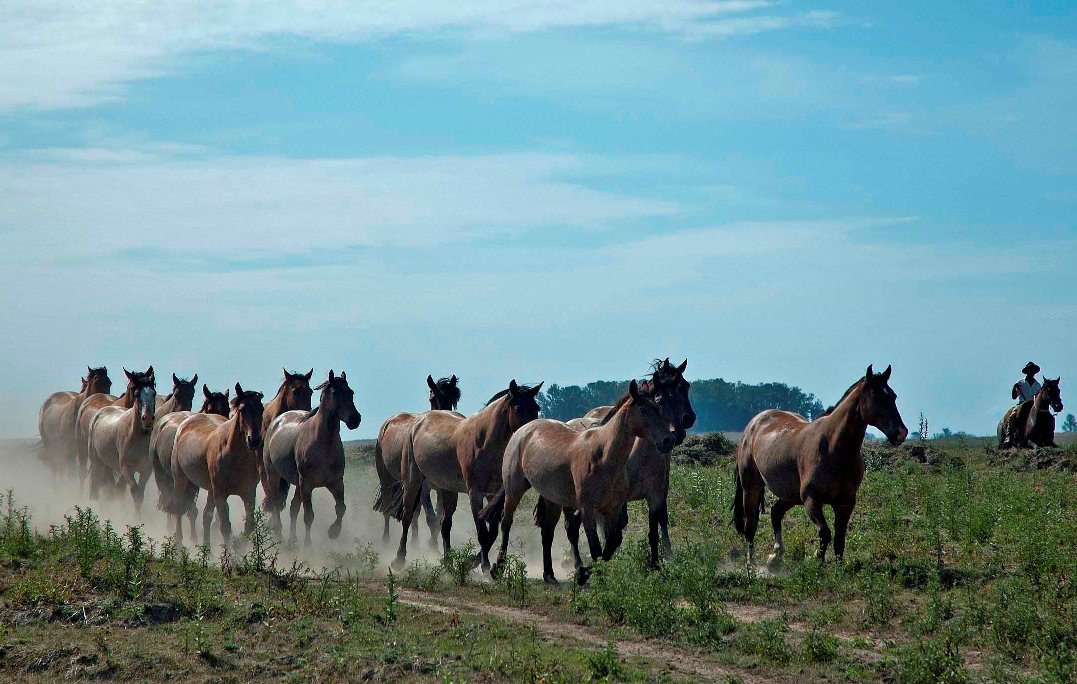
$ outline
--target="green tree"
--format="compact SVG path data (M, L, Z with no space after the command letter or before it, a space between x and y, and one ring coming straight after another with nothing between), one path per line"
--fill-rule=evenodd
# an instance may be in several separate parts
M1077 420L1072 412L1071 414L1067 414L1066 418L1062 425L1062 430L1068 432L1077 432Z

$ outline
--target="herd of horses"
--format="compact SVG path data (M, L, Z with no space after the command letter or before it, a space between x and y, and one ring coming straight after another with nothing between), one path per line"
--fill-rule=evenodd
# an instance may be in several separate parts
M496 577L505 563L515 512L529 488L539 494L532 518L541 531L544 581L555 583L551 543L562 516L578 579L585 582L588 571L578 545L582 526L592 559L610 559L621 544L628 521L628 502L642 500L647 503L649 562L654 567L671 554L667 506L671 452L695 423L685 362L674 366L668 358L654 363L647 378L632 382L620 400L567 422L540 418L537 397L543 385L523 386L513 380L470 417L455 411L461 396L458 378L427 379L430 411L394 414L382 425L374 448L379 490L373 509L384 515L384 542L389 539L391 517L403 526L392 568L406 565L409 533L416 540L415 514L423 508L433 547L449 551L453 517L461 494L470 505L479 547L474 562ZM236 495L243 503L250 532L259 485L272 530L282 536L281 514L292 486L290 539L296 541L298 513L303 508L306 544L311 542L313 488L324 487L334 496L336 517L327 534L338 538L345 517L342 425L354 430L362 420L345 373L330 372L322 383L311 389L312 373L285 372L275 397L263 405L263 394L235 384L233 397L202 385L202 406L193 412L198 377L187 380L172 375L172 392L158 397L153 366L143 372L127 371L125 392L115 397L106 368L88 368L79 391L55 392L43 403L39 416L42 456L58 476L77 476L94 500L128 491L139 516L151 472L159 493L157 507L166 514L177 541L183 543L183 516L188 517L191 537L196 540L197 498L204 489L202 543L209 545L214 516L226 543L231 537L228 498ZM746 426L737 451L732 523L747 541L750 560L766 488L777 498L770 509L776 544L767 564L782 562L782 518L790 508L802 504L819 534L818 558L822 561L832 540L836 558L843 557L847 528L864 472L861 448L869 425L879 429L894 446L909 436L889 384L891 368L876 374L870 365L835 405L813 420L777 408L760 412ZM1034 406L1061 404L1057 382L1045 384ZM1031 410L1029 433L1046 430L1047 419ZM835 510L833 535L822 510L827 504ZM489 555L500 533L498 558L491 564Z

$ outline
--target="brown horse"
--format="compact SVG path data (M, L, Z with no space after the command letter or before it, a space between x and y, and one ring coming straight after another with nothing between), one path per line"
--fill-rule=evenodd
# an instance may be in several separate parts
M179 410L161 416L156 420L150 439L150 458L159 494L157 505L159 510L168 511L173 495L174 484L172 477L172 455L175 443L175 435L180 424L194 413L188 410ZM210 391L204 383L203 388L204 401L198 413L211 414L228 417L229 411L229 395L227 390L223 393ZM196 511L193 505L189 511L192 537L194 536L194 518Z
M400 497L403 486L401 479L401 461L405 439L411 426L418 414L401 412L388 418L381 426L375 445L375 465L380 485L379 494L373 505L373 511L383 511L394 500ZM435 382L431 375L427 376L430 410L454 411L461 397L456 374L448 378L442 378ZM424 483L420 499L431 535L431 546L436 548L437 538L438 517L431 500L429 485ZM383 542L388 542L390 515L384 513ZM413 542L417 536L418 525L413 530Z
M184 380L172 373L173 387L172 392L165 397L157 396L157 415L158 419L178 411L191 411L197 384L198 377L196 373L191 380Z
M275 396L265 405L262 424L267 427L280 415L288 411L297 410L310 411L312 406L312 399L313 391L309 385L313 374L313 368L306 374L290 372L285 368L283 381Z
M290 538L294 543L300 503L304 508L305 544L311 544L310 530L314 517L312 505L312 490L318 487L326 487L336 501L336 519L328 530L329 539L335 539L339 536L346 507L344 499L344 450L340 435L340 422L344 423L350 431L356 429L362 420L354 402L354 394L343 371L338 378L331 369L326 381L314 389L321 391L319 405L311 411L294 410L283 413L266 428L263 464L266 483L264 507L272 514L271 523L276 533L281 534L280 516L290 485L296 486L291 505Z
M210 530L215 509L219 519L219 528L226 544L231 540L231 528L227 498L234 494L242 498L246 514L246 532L251 529L260 469L256 463L262 443L263 394L255 391L244 391L240 384L236 382L230 417L200 413L192 415L182 422L177 430L172 457L174 495L168 512L175 516L175 538L182 544L181 516L193 506L199 487L209 493L203 513L203 544L209 545L211 536Z
M430 411L417 417L408 433L402 457L402 495L388 512L402 520L403 529L393 567L398 569L406 565L407 535L425 481L439 492L439 512L443 545L446 551L450 548L450 532L459 492L469 496L480 548L478 559L484 570L489 568L489 550L496 538L497 528L478 520L485 496L494 494L501 486L501 463L505 447L513 433L539 415L539 407L535 399L543 383L534 387L520 386L512 379L508 388L494 395L483 409L470 417L447 411Z
M1055 419L1051 412L1060 413L1064 408L1061 398L1060 387L1060 377L1052 381L1045 377L1041 387L1031 401L1027 401L1010 408L998 425L999 449L1009 446L1021 448L1029 448L1030 444L1040 447L1057 447L1054 439Z
M661 452L648 440L636 438L626 466L630 489L628 501L646 500L648 504L650 566L655 569L658 564L658 544L660 535L666 557L672 557L672 548L668 531L668 503L670 454ZM675 367L667 359L653 363L651 378L641 383L639 387L641 393L653 398L675 430L677 444L683 443L687 431L694 425L696 417L689 396L690 385L683 376L688 360ZM565 528L573 554L575 567L578 571L583 565L579 550L579 532L581 521L578 511L565 510ZM600 407L589 412L584 418L568 421L568 425L579 430L599 424L613 407ZM606 529L607 546L618 543L628 522L627 504L619 517L605 520L607 525L616 524L621 528L616 534ZM536 516L543 505L541 501L536 507ZM609 552L610 556L617 548L615 544ZM540 527L544 524L537 516Z
M135 505L136 513L140 514L146 485L151 469L149 458L149 440L156 414L156 400L155 379L152 373L137 378L132 406L126 409L116 405L103 407L96 412L89 428L88 447L90 462L90 497L96 500L102 485L114 485L117 474L121 488L128 486Z
M83 482L90 473L90 466L88 446L89 427L97 411L106 406L114 405L124 408L130 408L133 404L138 383L147 376L155 375L151 365L144 373L124 371L128 381L124 394L119 397L106 393L100 393L87 397L77 409L74 425L79 469L80 481Z
M97 368L87 367L87 376L81 380L81 388L79 392L55 392L45 401L40 410L38 424L41 441L41 456L56 473L77 471L77 456L78 448L76 443L75 420L78 409L86 398L95 394L107 392L111 389L111 383L105 367Z
M636 380L631 380L627 394L621 398L598 426L580 431L571 428L563 422L549 419L537 420L523 427L508 441L502 466L503 488L480 516L484 522L495 524L500 517L502 538L499 556L492 573L495 577L506 555L515 511L524 493L533 486L542 498L541 514L544 580L555 584L551 554L553 535L563 507L580 511L592 558L609 560L619 541L620 526L608 524L607 531L613 536L603 549L597 530L598 519L618 518L628 499L630 488L626 466L636 439L645 440L662 453L668 453L676 442L676 431L654 399L640 392Z
M754 559L754 540L766 487L778 497L771 510L775 542L774 553L767 561L773 568L780 564L784 550L781 525L785 512L802 503L819 534L818 560L822 561L831 539L831 531L825 518L823 507L828 504L833 508L835 521L834 552L839 561L843 558L847 528L864 474L861 448L869 424L882 431L892 445L902 444L909 433L896 406L896 395L888 384L892 367L879 374L874 374L869 364L865 376L852 385L837 404L812 421L794 413L772 409L758 414L747 424L738 448L736 471L736 491L732 506L734 528L747 539L749 564Z

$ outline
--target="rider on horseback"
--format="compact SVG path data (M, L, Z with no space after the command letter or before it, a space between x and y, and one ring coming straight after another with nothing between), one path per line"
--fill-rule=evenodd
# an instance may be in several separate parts
M1019 427L1028 418L1028 413L1031 408L1031 402L1042 386L1035 376L1042 369L1030 360L1021 371L1026 375L1023 379L1014 384L1011 393L1012 398L1016 400L1021 409L1012 412L1006 426L1005 437L1001 446L1012 446L1016 444Z

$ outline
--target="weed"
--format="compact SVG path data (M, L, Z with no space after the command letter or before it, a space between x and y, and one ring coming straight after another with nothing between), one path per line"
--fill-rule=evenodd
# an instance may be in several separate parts
M399 594L396 589L396 578L390 569L386 582L387 597L385 611L385 622L392 623L396 621L398 616L399 598Z
M443 565L458 586L466 586L471 572L476 566L476 556L477 548L474 542L469 540L462 548L451 548L446 551L442 561Z
M605 648L595 651L588 656L588 662L593 680L604 681L620 678L623 674L623 667L615 643L611 640Z
M827 663L833 661L838 656L839 640L835 637L814 626L806 633L802 647L804 660L811 663Z

